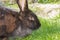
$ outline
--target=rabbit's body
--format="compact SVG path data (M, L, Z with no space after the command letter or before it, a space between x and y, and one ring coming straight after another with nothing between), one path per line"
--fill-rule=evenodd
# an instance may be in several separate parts
M6 36L7 38L8 34L9 34L13 32L17 26L16 25L17 19L15 15L13 14L17 13L19 12L16 12L10 10L10 9L2 7L0 7L0 37L2 38ZM16 15L17 15L18 14L16 14Z
M22 37L27 35L30 34L34 30L39 28L41 24L39 23L39 21L36 15L30 9L28 9L27 0L24 0L24 2L20 0L16 0L18 5L20 9L20 12L13 11L7 8L4 8L4 7L0 7L0 29L1 31L0 31L0 38L2 38L2 40L7 40L8 37ZM23 3L23 6L22 5L20 5L21 3L18 2L21 1ZM24 4L26 4L24 5ZM24 7L23 7L24 6ZM23 7L23 8L22 7Z

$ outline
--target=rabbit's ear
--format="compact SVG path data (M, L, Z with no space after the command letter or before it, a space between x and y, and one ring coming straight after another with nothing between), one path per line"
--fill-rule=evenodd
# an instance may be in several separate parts
M16 0L17 3L20 9L20 11L24 11L28 9L28 4L27 0Z

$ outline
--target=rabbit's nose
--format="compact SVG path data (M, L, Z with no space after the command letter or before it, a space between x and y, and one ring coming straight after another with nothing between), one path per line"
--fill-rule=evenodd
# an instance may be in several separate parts
M30 29L35 30L39 28L40 27L30 27Z
M35 24L34 23L30 25L30 27L29 28L33 30L39 29L38 28L42 25L38 22L39 23Z

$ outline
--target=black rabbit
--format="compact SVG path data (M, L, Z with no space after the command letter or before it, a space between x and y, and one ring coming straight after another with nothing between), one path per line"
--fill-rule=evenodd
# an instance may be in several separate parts
M17 3L20 10L20 12L17 12L4 7L1 7L0 5L0 31L1 29L0 34L0 38L3 40L8 40L8 37L21 37L25 36L29 34L34 30L39 28L41 25L36 15L28 8L28 4L27 0L16 0Z

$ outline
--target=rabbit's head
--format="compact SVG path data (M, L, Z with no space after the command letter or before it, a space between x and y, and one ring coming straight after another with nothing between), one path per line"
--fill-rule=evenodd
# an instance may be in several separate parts
M22 22L23 25L27 27L32 29L36 29L40 27L41 24L40 23L37 17L28 7L28 2L27 1L29 0L17 0L18 7L20 8L19 17L19 18Z

